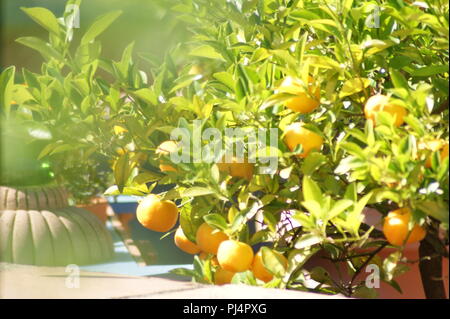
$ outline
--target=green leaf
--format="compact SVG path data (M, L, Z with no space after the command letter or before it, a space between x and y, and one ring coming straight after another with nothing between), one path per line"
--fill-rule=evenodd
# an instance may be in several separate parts
M315 66L321 68L330 69L334 69L339 72L341 68L338 62L330 58L325 56L313 55L305 55L304 57L305 59L311 66Z
M182 194L183 197L195 197L208 195L216 193L214 191L208 188L202 187L196 187L196 186L185 190Z
M319 186L308 176L304 176L302 184L302 188L303 196L305 201L314 201L318 203L319 205L323 203L323 198L322 193Z
M405 78L401 72L392 68L388 70L390 71L389 72L392 80L395 87L398 88L408 89L409 88L407 80Z
M331 210L327 213L327 217L328 219L332 219L335 217L336 217L346 210L348 208L352 206L354 202L351 200L346 199L342 199L342 200L337 201L333 206Z
M295 94L287 93L278 93L272 95L260 106L259 110L262 111L265 109L277 104L280 104L285 101L293 98L294 96L295 98Z
M60 27L56 18L53 13L49 10L45 8L40 7L28 8L21 7L20 9L24 12L33 20L44 28L48 31L58 36L60 32Z
M350 200L354 202L358 201L357 200L357 188L356 183L352 183L347 186L344 196L344 199Z
M271 235L270 236L270 232L268 229L265 229L258 231L252 235L250 239L249 244L253 246L259 243L268 241Z
M449 66L447 65L434 65L425 67L417 69L416 69L410 74L413 76L430 76L443 73L448 72L449 68Z
M393 280L388 281L388 284L396 290L401 294L403 294L403 292L400 286L396 281L392 279Z
M389 282L390 281L394 278L396 269L399 261L400 261L402 255L401 251L396 251L383 260L383 272L386 276L386 280Z
M271 55L267 49L263 48L257 48L253 53L251 60L253 63L259 62L266 59L271 56Z
M149 191L146 185L136 186L125 186L120 192L117 185L114 185L110 187L104 192L105 197L106 196L126 195L129 196L145 196Z
M366 78L355 78L353 79L347 80L344 84L339 94L340 98L346 97L362 91L369 86L370 82L370 80Z
M7 116L9 115L12 98L12 91L14 84L15 66L10 66L4 70L0 75L0 112Z
M339 147L345 150L350 154L358 157L361 159L366 159L366 156L363 150L358 144L352 142L348 142L346 141L339 144Z
M73 150L78 148L81 146L78 144L62 144L55 146L52 150L50 154L50 155L54 155L56 154L65 152Z
M262 247L261 250L262 260L265 267L268 271L276 277L281 278L279 277L283 277L286 271L286 266L285 261L281 256L270 249L270 248L266 247Z
M398 203L401 201L400 194L394 191L383 189L385 188L380 188L378 189L374 189L373 192L373 196L371 200L370 199L370 203L380 203L386 200L390 200L394 202Z
M187 76L180 77L180 78L176 80L175 85L169 92L170 93L176 92L178 90L188 86L194 81L202 77L200 76L202 75L185 75Z
M313 216L300 211L298 211L291 217L295 220L303 227L306 229L314 229L316 226L315 221Z
M297 249L304 249L322 242L323 238L320 236L313 234L305 234L296 241L294 247Z
M191 277L195 277L197 274L195 270L184 268L177 268L169 270L169 274L170 273L182 276Z
M147 103L152 105L156 105L158 102L157 97L153 90L152 90L148 88L143 88L141 89L140 89L131 93L133 95L137 97Z
M231 281L232 284L242 284L255 286L257 285L256 280L256 279L254 276L252 271L248 270L248 271L237 273L234 275Z
M163 175L149 171L146 171L135 176L133 180L133 182L137 183L138 184L144 184L155 181L160 180L163 176Z
M53 150L56 145L54 144L47 144L41 151L39 155L38 156L38 160L39 160L50 154L52 150Z
M449 210L448 206L445 202L441 201L436 201L426 200L428 201L424 201L415 203L416 207L418 208L427 214L448 225L449 223Z
M351 231L356 235L358 235L358 231L361 223L363 219L362 212L371 198L373 194L372 192L362 197L354 206L353 210L347 216L347 222Z
M321 166L327 162L327 158L323 154L316 152L312 152L307 156L302 165L301 169L304 175L310 175L316 171Z
M94 22L89 28L83 36L81 40L81 45L85 45L93 40L107 29L122 13L121 9L116 11L110 12L103 15L97 18Z
M290 53L289 55L289 51L285 50L272 50L269 52L280 59L291 68L293 69L297 68L298 64L298 62Z
M213 77L230 89L234 92L235 82L232 75L230 73L226 72L218 72L213 74Z
M192 50L189 54L189 55L207 58L219 60L226 62L222 55L218 52L212 47L208 45L202 45Z
M24 45L29 47L37 51L42 54L44 58L48 59L53 58L59 61L63 61L63 56L57 51L47 43L38 38L34 37L23 37L16 39L16 43L17 42Z
M114 166L114 176L117 187L121 193L125 184L128 179L132 169L132 167L130 164L128 153L125 153L119 157Z
M224 230L225 230L228 228L227 223L224 217L219 214L213 213L214 214L209 214L204 216L203 218L207 224L211 225L212 227L217 228L223 231Z
M384 41L376 39L372 39L363 43L362 48L366 50L365 55L368 56L378 53L395 44L393 41Z

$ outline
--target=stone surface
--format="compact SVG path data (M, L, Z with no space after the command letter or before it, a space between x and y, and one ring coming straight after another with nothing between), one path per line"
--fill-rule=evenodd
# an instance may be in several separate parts
M173 280L155 277L143 277L119 275L95 272L79 271L79 288L70 288L77 283L72 277L75 273L70 271L66 272L66 267L43 267L18 265L2 263L0 267L0 298L25 299L50 299L67 298L71 299L86 298L133 298L172 299L309 299L344 298L337 296L329 296L318 294L272 289L239 285L213 286Z

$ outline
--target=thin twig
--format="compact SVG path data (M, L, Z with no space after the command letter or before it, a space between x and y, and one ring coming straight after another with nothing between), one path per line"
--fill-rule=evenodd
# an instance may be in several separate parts
M357 269L350 282L348 287L349 295L350 297L353 293L353 289L352 288L353 284L356 279L356 278L365 266L367 266L369 263L377 253L378 253L389 244L386 242L379 247L371 253L369 258Z

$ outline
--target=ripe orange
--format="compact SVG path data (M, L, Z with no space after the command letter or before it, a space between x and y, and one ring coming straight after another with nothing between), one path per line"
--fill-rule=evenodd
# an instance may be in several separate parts
M449 145L447 142L442 149L440 154L441 158L441 160L442 160L449 157Z
M232 157L231 163L225 162L225 156L221 161L217 163L219 170L227 173L234 177L245 178L243 179L251 180L253 175L254 167L254 163L249 163L247 159L238 160L236 157Z
M294 78L288 75L283 81L281 85L278 90L281 93L286 93L295 94L296 96L292 98L285 101L284 104L287 107L292 110L303 114L308 113L312 111L317 108L320 104L320 87L315 86L313 85L314 79L309 75L308 82L308 93L306 92L306 88L302 81Z
M169 140L162 143L158 146L155 153L159 156L168 155L173 152L177 151L178 147L178 146L177 142ZM176 172L177 170L173 166L166 164L161 161L159 167L162 172L168 172L166 171Z
M228 239L228 236L223 232L215 229L210 226L207 223L203 223L198 229L196 235L196 242L199 247L203 252L210 253L216 255L220 244Z
M221 268L218 268L214 276L216 286L217 285L222 285L231 283L233 277L235 273L230 271L225 270Z
M150 194L141 201L138 206L136 212L138 221L145 227L151 230L160 232L164 232L168 231L175 226L178 218L178 209L174 202L166 200L161 201L159 197L153 194Z
M187 238L183 231L181 227L178 227L174 237L175 245L183 251L189 254L196 254L200 252L200 248L194 243Z
M375 124L375 115L381 111L386 112L395 117L394 125L398 127L404 123L404 117L408 114L404 107L389 102L389 97L384 95L379 94L373 96L368 99L365 105L364 110L365 116L367 119L371 119Z
M254 254L252 248L248 244L234 240L226 240L221 243L218 249L217 256L219 263L220 267L227 271L236 272L242 272L246 270L250 269L253 260Z
M401 246L404 242L408 235L408 224L411 218L411 212L409 208L405 207L390 212L385 218L383 226L383 232L389 243L393 245ZM426 234L426 230L421 226L416 224L411 231L408 238L406 243L412 243L420 241L424 238Z
M270 282L273 278L273 274L268 271L264 265L262 257L262 252L260 249L257 254L254 257L252 265L252 270L255 277L265 282ZM288 260L281 254L275 251L272 251L277 255L283 260L284 266L286 269L288 264Z
M284 139L289 149L292 151L300 144L302 145L303 149L302 153L296 155L302 158L306 157L312 150L320 150L323 143L323 138L319 135L303 127L301 122L295 122L286 127Z

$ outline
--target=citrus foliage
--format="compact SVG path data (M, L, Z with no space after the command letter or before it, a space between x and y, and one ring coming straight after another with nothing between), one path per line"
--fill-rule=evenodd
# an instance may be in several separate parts
M364 291L364 282L355 279L363 267L379 258L376 254L387 245L383 234L364 222L364 207L376 208L382 218L394 209L407 207L411 209L410 229L418 223L427 231L439 254L448 240L448 69L448 2L433 0L412 4L402 0L370 1L197 0L161 1L161 5L192 33L190 40L176 46L161 60L152 60L150 75L139 69L132 45L127 46L119 62L100 58L100 45L96 38L119 14L110 13L98 19L83 37L73 54L69 49L72 30L58 21L34 18L50 32L49 44L37 39L23 38L18 41L42 53L46 61L41 75L23 73L28 89L10 83L11 72L4 71L0 84L5 97L0 103L3 112L9 115L9 99L13 96L19 103L19 109L30 110L56 121L61 139L48 145L41 155L68 154L76 149L88 154L91 150L112 158L115 183L106 194L146 195L156 183L176 185L161 195L163 200L180 199L180 224L187 240L201 247L198 229L220 230L224 241L241 242L252 246L267 245L272 249L261 249L258 259L273 277L260 281L250 269L233 275L232 282L351 295ZM235 175L231 166L221 167L220 158L198 161L199 147L215 147L216 140L202 141L196 145L182 146L192 160L188 163L171 163L168 152L157 151L160 144L170 139L170 132L179 127L194 136L197 128L215 128L222 132L237 127L244 129L276 129L280 133L274 146L279 168L270 174L260 173L260 163L240 168ZM319 253L334 261L345 261L351 280L336 282L318 267L308 271L303 267L307 261ZM196 281L213 283L220 265L213 265L216 246L206 258L194 257L194 270L180 269L176 273L191 275ZM388 259L379 262L382 279L399 289L394 278L406 270L402 260L402 245ZM385 107L373 107L369 117L365 112L366 101L378 94L386 96L389 103L402 110L402 122ZM88 135L81 138L70 130L88 126ZM286 78L295 79L295 89L286 89ZM293 102L299 96L311 102L306 106ZM362 248L373 252L362 259L357 252ZM302 128L287 136L292 123ZM98 76L98 70L108 73L108 82ZM312 134L303 144L300 131ZM246 136L237 139L250 147ZM162 162L171 169L159 169ZM220 280L229 282L229 273ZM38 17L42 12L26 12Z

